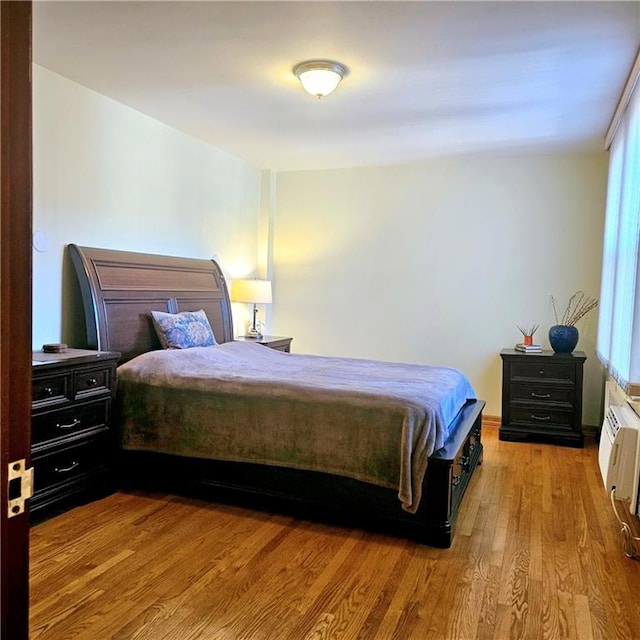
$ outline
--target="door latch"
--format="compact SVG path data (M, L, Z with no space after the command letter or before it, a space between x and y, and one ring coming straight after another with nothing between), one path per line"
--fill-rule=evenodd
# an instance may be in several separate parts
M34 471L33 467L26 469L26 459L21 459L8 464L8 518L16 516L24 512L25 508L25 501L33 496L33 475Z

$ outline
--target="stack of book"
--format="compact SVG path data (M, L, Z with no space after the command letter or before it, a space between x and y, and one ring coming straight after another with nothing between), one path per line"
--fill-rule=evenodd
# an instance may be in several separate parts
M515 350L526 353L538 353L542 352L542 348L539 344L535 344L527 345L523 343L519 343L514 346Z

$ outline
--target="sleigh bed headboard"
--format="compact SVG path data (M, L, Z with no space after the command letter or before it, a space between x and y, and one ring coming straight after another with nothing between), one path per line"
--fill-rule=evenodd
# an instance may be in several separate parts
M122 363L142 353L161 348L156 336L150 316L151 309L173 313L204 309L218 343L233 340L233 328L229 295L223 274L218 264L212 260L174 257L86 247L69 244L68 249L79 282L85 317L87 348L120 352Z

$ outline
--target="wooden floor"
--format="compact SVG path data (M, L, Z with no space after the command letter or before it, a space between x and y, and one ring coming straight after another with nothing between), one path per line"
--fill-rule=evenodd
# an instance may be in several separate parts
M498 442L496 429L485 430L485 458L464 500L452 549L440 550L384 535L341 528L171 496L118 494L60 516L32 528L31 638L45 640L234 640L245 639L294 640L319 639L408 640L493 638L640 639L640 563L623 555L619 529L600 481L596 445L591 441L584 450L537 444Z

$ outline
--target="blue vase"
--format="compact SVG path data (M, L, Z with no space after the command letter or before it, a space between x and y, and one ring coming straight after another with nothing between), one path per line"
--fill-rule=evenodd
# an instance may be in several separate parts
M554 325L549 330L549 341L553 350L557 353L572 353L578 343L579 335L578 329L574 326L562 325Z

